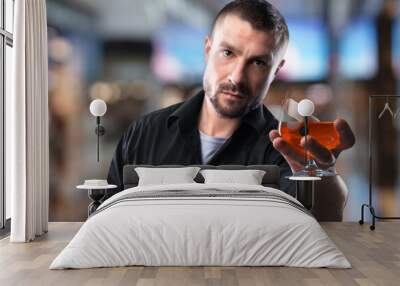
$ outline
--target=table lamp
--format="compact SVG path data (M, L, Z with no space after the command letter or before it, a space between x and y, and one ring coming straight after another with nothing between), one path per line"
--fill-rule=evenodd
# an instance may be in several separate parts
M100 143L99 138L105 134L105 128L99 123L101 122L100 118L105 114L107 110L107 106L105 102L100 99L96 99L91 102L90 107L90 111L92 115L96 117L96 123L97 125L95 129L95 132L97 136L97 162L99 162L99 145Z

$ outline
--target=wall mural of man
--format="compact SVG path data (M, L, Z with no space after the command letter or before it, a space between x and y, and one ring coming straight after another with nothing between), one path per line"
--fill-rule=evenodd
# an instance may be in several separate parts
M127 164L141 164L164 165L177 164L186 165L193 164L230 165L275 164L281 168L281 189L294 196L295 184L284 178L303 167L304 155L299 153L281 138L277 129L278 123L263 103L272 82L285 62L284 57L289 39L289 31L285 20L278 10L267 1L259 0L237 0L229 3L219 12L214 21L210 35L206 37L204 49L206 64L203 79L203 90L186 101L148 114L133 123L120 139L110 166L108 178L109 183L118 185L122 191L122 167ZM317 198L323 198L316 201L315 214L318 219L341 220L347 192L346 186L340 176L325 179L318 183ZM342 119L335 119L335 125L341 141L339 147L331 152L312 138L307 139L308 148L321 168L333 167L340 152L351 147L355 142L353 133L347 122Z

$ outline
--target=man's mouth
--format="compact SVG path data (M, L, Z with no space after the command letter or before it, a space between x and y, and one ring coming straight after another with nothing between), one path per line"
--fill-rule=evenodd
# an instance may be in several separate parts
M222 93L228 97L234 99L239 100L237 99L242 99L245 97L241 95L242 94L227 91L223 91L220 93Z

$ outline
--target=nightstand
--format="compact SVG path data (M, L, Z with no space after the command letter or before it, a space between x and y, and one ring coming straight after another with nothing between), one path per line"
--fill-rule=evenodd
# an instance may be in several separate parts
M80 185L75 188L80 189L84 189L88 191L88 196L91 200L91 202L88 207L88 217L98 208L107 194L107 190L109 189L113 189L117 187L116 185L106 185L102 186L88 185Z

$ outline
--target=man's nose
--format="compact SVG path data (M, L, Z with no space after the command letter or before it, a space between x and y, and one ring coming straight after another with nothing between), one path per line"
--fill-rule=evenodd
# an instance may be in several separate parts
M242 84L245 80L246 76L245 69L245 65L246 64L238 62L234 67L234 68L228 78L229 81L237 85L238 85Z

